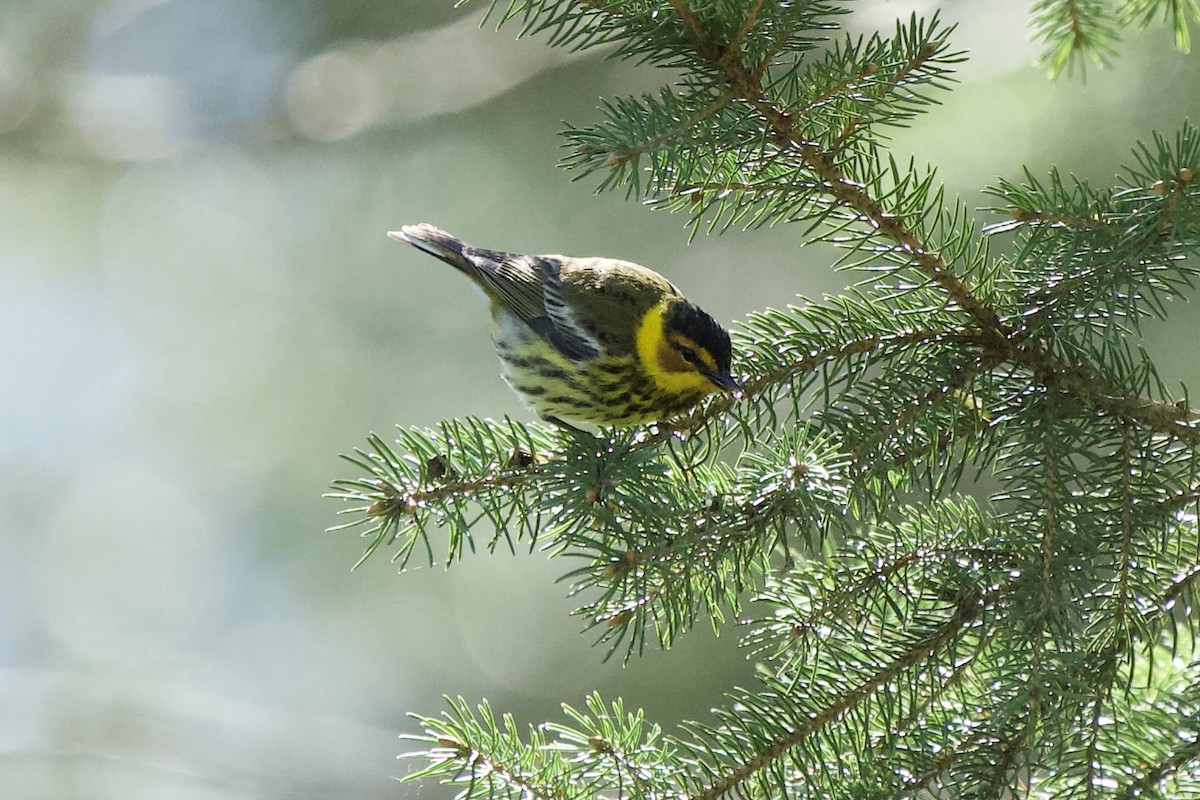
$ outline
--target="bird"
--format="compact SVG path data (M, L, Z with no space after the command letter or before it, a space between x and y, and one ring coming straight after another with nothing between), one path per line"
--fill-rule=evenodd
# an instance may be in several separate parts
M544 421L579 432L573 423L622 428L661 421L688 411L714 392L735 393L740 387L731 372L732 347L728 331L657 272L633 262L610 258L519 254L473 247L432 225L421 222L387 234L445 262L466 275L483 291L490 303L493 342L501 364L501 377Z

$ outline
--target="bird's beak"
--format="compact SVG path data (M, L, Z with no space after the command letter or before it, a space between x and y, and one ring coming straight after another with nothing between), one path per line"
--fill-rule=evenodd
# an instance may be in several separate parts
M723 391L728 392L733 392L741 390L742 386L728 371L722 371L720 372L709 372L705 373L706 377L717 387Z

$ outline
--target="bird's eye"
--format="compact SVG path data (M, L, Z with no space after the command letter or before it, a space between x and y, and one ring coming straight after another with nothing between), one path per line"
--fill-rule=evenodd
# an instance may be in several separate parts
M699 358L696 352L692 348L685 346L681 346L678 350L683 359L690 364L695 365L699 363Z

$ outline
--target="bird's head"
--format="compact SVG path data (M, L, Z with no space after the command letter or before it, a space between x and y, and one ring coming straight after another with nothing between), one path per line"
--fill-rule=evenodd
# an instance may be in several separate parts
M716 391L730 392L741 388L731 373L731 344L728 332L712 317L693 303L676 294L664 299L647 312L637 331L637 349L643 368L661 389L676 394L709 394Z

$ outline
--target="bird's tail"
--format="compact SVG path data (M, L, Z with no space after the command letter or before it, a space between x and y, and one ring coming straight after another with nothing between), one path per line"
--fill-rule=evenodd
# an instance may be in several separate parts
M469 246L445 231L426 223L419 224L402 226L399 231L389 231L387 235L394 240L405 242L469 274L473 274L477 268L468 256Z

